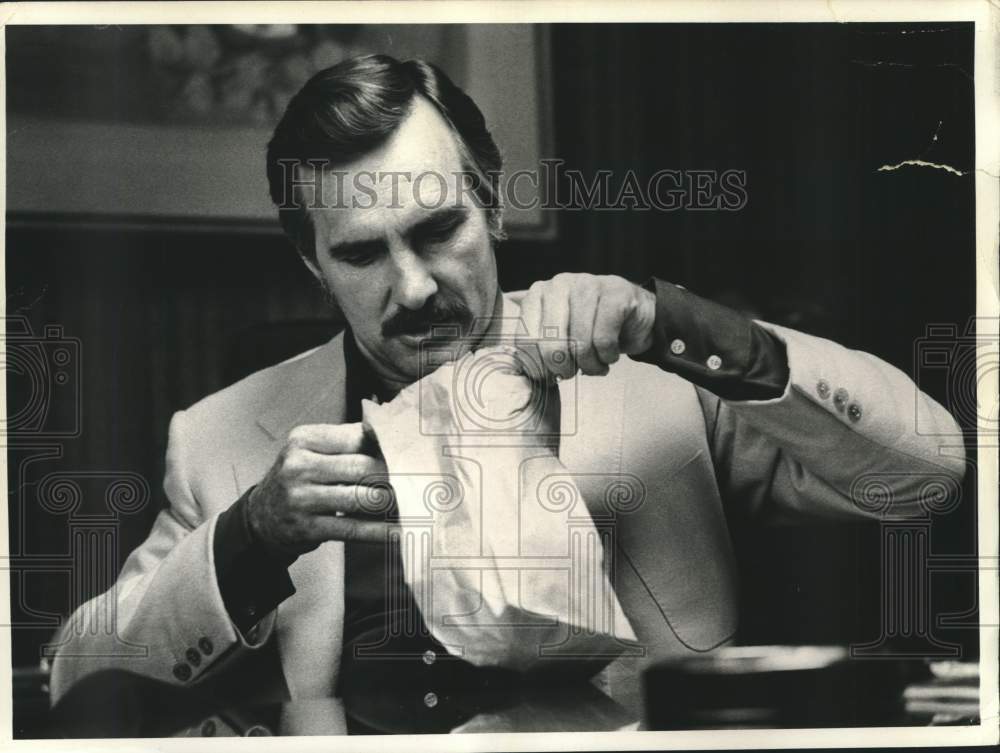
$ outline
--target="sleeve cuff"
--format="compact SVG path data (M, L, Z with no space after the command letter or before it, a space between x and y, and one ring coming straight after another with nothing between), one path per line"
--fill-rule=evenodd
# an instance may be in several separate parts
M656 295L656 314L652 347L644 353L633 357L637 361L654 364L714 393L721 398L734 401L775 399L784 394L789 378L789 366L784 344L770 332L738 312L698 296L674 284L651 278L643 287Z
M228 509L218 516L214 539L214 554L218 584L227 613L235 626L245 636L268 614L296 591L287 570L292 560L283 560L267 550L253 534L247 519L247 509L252 487Z

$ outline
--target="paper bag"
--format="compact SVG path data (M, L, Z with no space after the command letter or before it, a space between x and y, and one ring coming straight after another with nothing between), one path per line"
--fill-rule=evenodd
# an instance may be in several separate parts
M511 348L486 348L444 364L385 404L363 403L364 422L377 439L387 465L399 512L404 576L430 632L451 653L477 665L502 666L524 671L553 665L556 660L605 664L637 640L605 574L602 541L576 484L559 459L559 388L528 379Z

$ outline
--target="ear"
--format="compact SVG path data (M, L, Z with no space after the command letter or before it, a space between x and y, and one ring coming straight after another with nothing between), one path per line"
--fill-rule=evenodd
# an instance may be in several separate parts
M298 251L298 254L303 263L312 275L317 283L330 310L334 317L342 322L346 322L343 312L326 283L318 266L315 261Z
M316 262L311 258L306 256L302 251L297 249L300 258L306 267L313 276L322 286L323 280L321 272Z
M315 241L315 231L307 211L301 210L304 216L298 215L294 218L298 221L291 221L283 224L286 234L297 254L308 270L319 283L323 284L322 274L319 266L315 259L318 252Z

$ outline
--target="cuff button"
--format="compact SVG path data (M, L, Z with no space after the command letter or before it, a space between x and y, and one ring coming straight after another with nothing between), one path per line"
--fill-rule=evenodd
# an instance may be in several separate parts
M212 655L214 648L212 641L207 637L203 637L198 641L198 646L202 653L206 655Z
M857 403L851 403L848 407L847 411L849 419L853 422L856 422L860 420L863 414L861 406Z
M817 383L816 387L816 391L819 397L824 400L829 398L831 391L829 383L825 380L820 379Z
M182 682L188 681L192 675L192 671L189 665L185 663L178 663L173 668L173 673L175 677Z
M843 412L849 398L849 394L847 390L839 387L834 394L833 401L838 411Z
M190 648L186 651L185 655L188 661L192 666L197 667L200 665L201 659L201 655L196 649Z
M718 370L722 365L722 359L717 355L712 355L707 359L706 363L709 369L714 370Z
M686 349L686 345L683 340L679 339L674 339L670 344L670 351L675 355L680 355L684 353Z

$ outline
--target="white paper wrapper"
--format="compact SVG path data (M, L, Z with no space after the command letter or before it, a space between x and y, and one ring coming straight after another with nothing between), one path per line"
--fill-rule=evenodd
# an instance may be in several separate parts
M602 543L581 494L558 457L559 425L559 388L535 383L526 378L509 348L488 348L443 365L385 404L363 403L364 422L377 438L387 464L400 515L404 575L431 633L453 654L478 665L494 665L526 670L565 660L607 663L636 639L604 571Z

